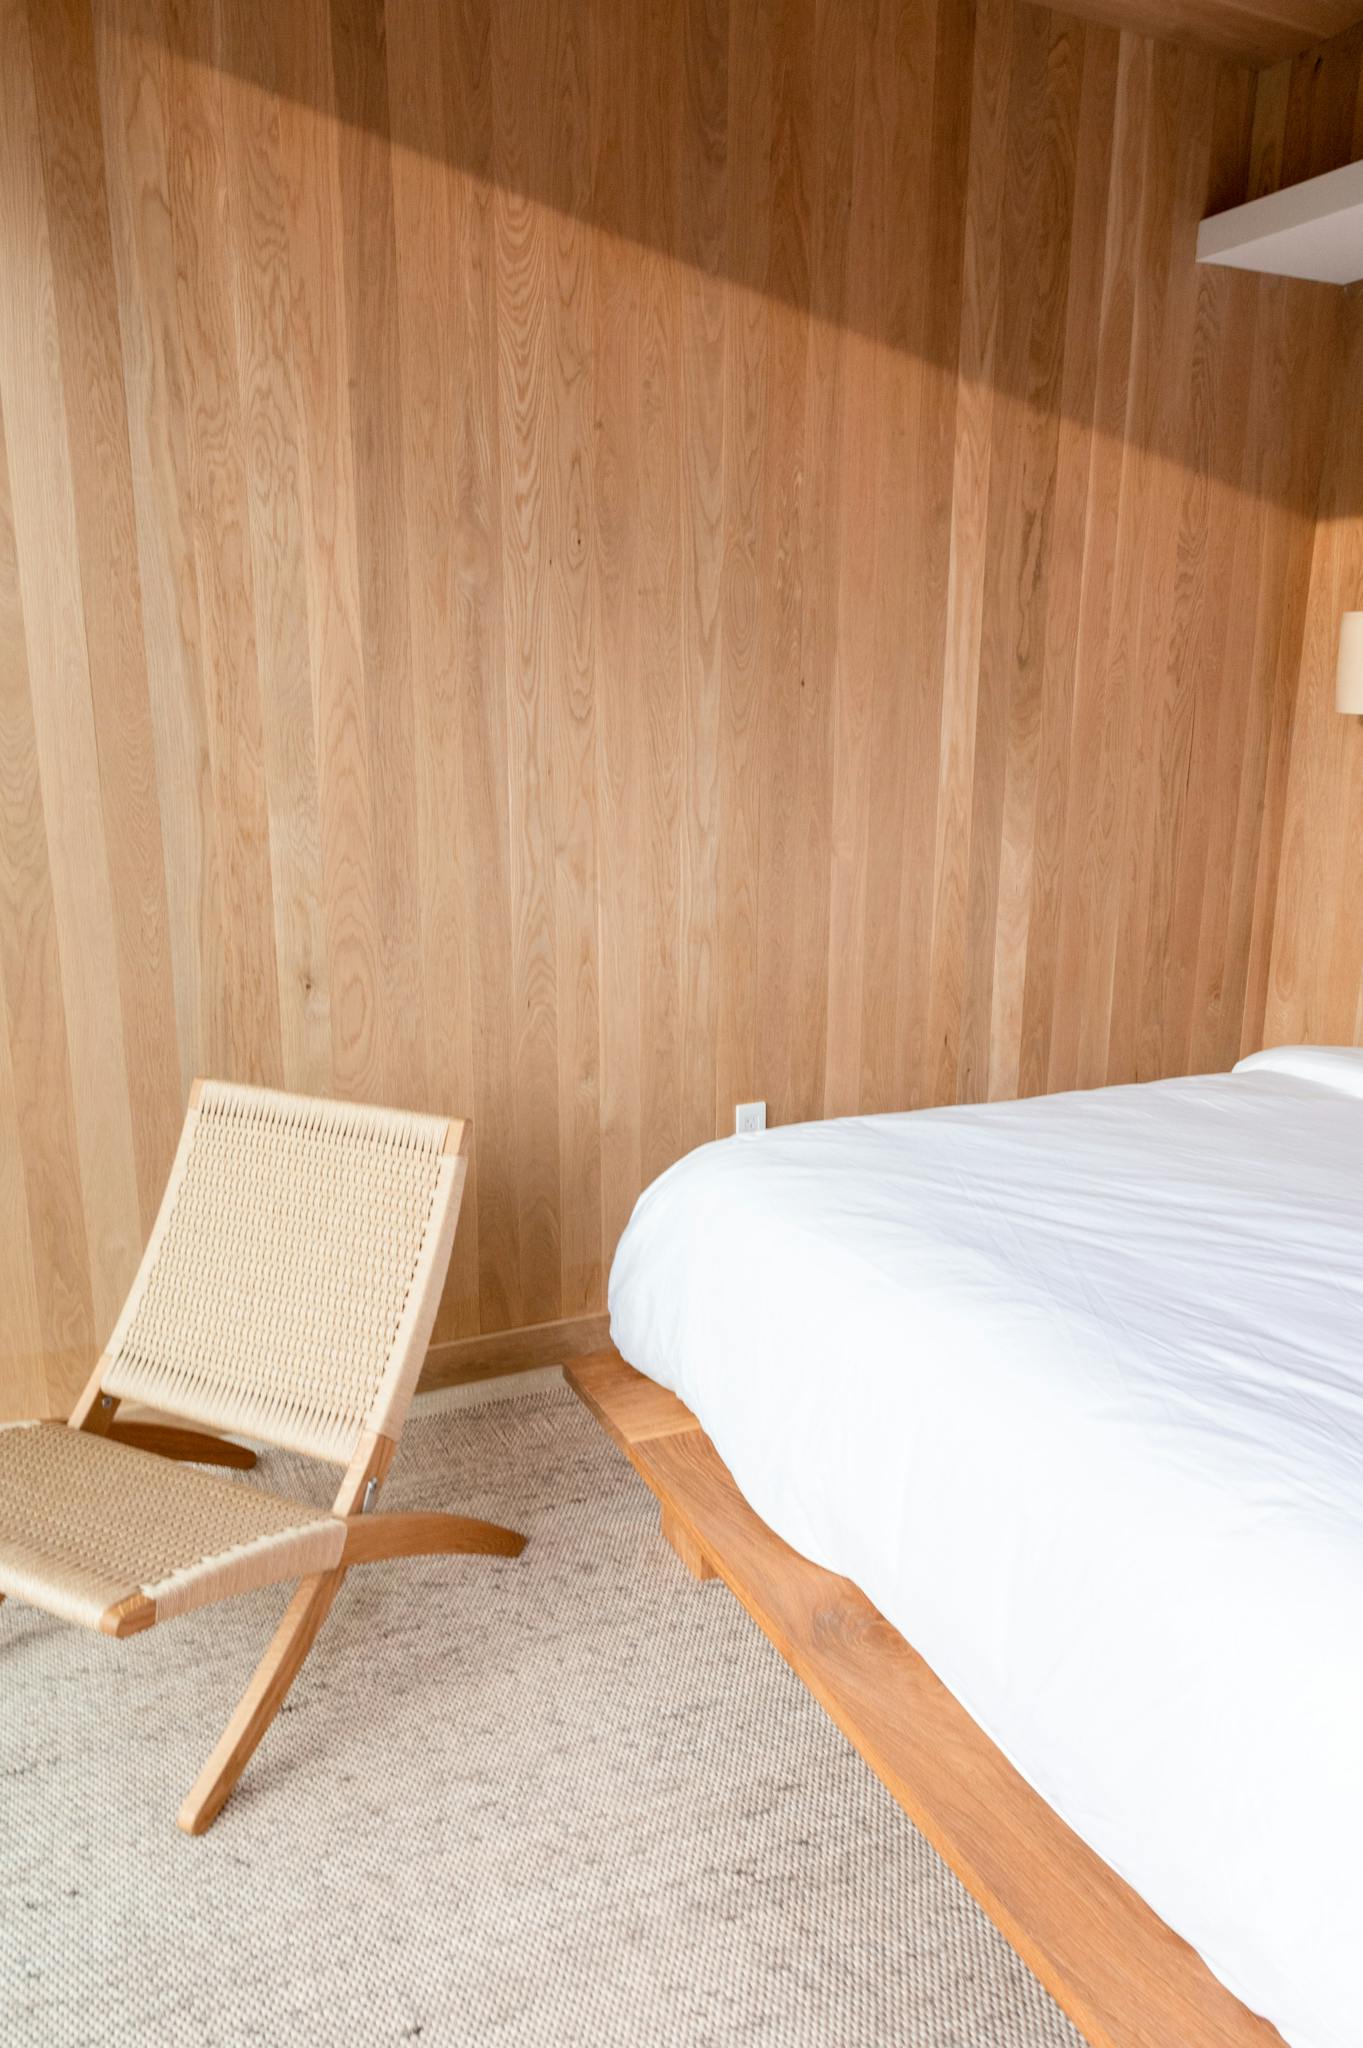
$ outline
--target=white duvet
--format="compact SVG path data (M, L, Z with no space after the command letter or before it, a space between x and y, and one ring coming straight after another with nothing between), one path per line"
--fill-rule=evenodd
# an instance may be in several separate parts
M704 1146L644 1192L619 1247L610 1282L612 1337L627 1360L673 1389L696 1411L753 1507L796 1549L861 1586L1049 1803L1295 2048L1359 2048L1363 2026L1363 1054L1286 1049L1243 1063L1236 1073L996 1105L832 1121Z

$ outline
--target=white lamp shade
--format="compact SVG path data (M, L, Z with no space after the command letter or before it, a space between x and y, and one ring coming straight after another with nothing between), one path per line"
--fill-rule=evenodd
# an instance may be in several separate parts
M1338 712L1363 716L1363 610L1343 613L1341 620L1336 681L1336 708Z

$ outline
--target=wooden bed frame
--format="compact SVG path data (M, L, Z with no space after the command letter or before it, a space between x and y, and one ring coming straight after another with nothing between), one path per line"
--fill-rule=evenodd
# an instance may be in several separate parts
M1197 1955L1029 1787L902 1637L851 1583L805 1560L776 1536L748 1505L695 1417L680 1401L607 1349L566 1366L567 1381L621 1448L659 1500L662 1532L695 1576L721 1578L1094 2048L1283 2048L1282 2036L1221 1986Z

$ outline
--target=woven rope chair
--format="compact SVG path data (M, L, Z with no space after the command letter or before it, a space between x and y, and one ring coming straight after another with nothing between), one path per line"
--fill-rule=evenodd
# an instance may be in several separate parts
M196 1083L160 1212L122 1315L69 1422L0 1425L0 1593L119 1638L213 1602L295 1577L301 1581L259 1668L177 1817L186 1833L202 1833L217 1816L302 1664L350 1565L403 1556L453 1552L518 1555L525 1539L497 1526L449 1514L369 1514L396 1448L448 1265L467 1166L466 1124L216 1083ZM331 1511L318 1510L176 1460L252 1465L254 1453L207 1432L229 1431L345 1468ZM146 1403L170 1423L119 1420L120 1402Z

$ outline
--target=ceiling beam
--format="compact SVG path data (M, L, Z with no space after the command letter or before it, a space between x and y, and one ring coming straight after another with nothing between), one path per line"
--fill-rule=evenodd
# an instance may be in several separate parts
M1363 0L1065 0L1065 11L1095 19L1116 27L1198 47L1256 66L1271 64L1345 31L1363 19Z

